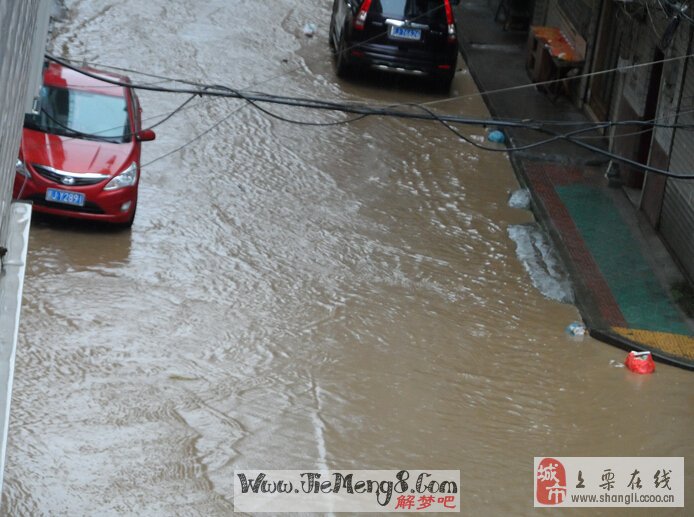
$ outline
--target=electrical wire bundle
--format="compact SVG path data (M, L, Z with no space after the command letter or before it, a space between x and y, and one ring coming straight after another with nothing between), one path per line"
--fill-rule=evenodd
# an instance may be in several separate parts
M645 131L658 127L691 130L694 126L687 124L662 124L657 119L646 121L631 120L593 123L528 120L479 119L435 112L426 104L403 104L382 106L351 102L341 102L311 98L285 96L241 90L218 84L209 84L151 74L115 67L105 67L156 78L157 82L145 83L133 83L120 81L79 67L67 60L46 54L46 59L85 75L106 83L127 88L169 94L188 94L189 98L151 128L157 127L188 107L189 103L196 97L240 99L246 103L215 123L203 132L181 146L143 165L147 166L188 146L213 130L243 107L250 106L268 116L283 122L305 126L323 127L349 124L365 118L375 116L438 122L465 142L487 151L512 153L532 149L563 140L607 158L647 172L679 179L694 179L694 172L677 173L644 164L601 148L579 138L582 134L596 130L604 130L614 126L643 126ZM464 135L454 125L532 130L544 136L541 140L525 145L513 147L492 147L481 144ZM340 121L316 122L293 119L277 114L264 106L268 104L343 113L353 116ZM532 84L483 93L488 95L536 86ZM166 82L179 83L180 87L166 87L161 85ZM572 127L569 131L560 132L556 128L561 126ZM642 63L632 67L648 66L654 63ZM683 56L667 60L685 59L693 56ZM100 135L87 135L96 138Z

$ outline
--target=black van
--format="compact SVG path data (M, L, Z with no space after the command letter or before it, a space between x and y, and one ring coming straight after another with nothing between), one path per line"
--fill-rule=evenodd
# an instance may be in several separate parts
M334 0L329 37L334 54L337 74L342 78L358 66L398 73L425 76L435 79L442 88L448 90L455 73L458 53L458 46L453 8L460 0Z

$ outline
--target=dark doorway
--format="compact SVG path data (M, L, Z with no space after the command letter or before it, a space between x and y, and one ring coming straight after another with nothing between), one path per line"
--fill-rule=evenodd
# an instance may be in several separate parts
M640 163L647 164L652 143L653 133L653 121L656 117L661 81L662 77L664 53L660 48L656 48L653 60L655 64L652 67L644 111L643 120L651 123L643 127L643 132L639 140L639 147L637 153L637 159ZM639 172L633 171L628 177L627 185L636 188L642 188L645 175L643 171Z

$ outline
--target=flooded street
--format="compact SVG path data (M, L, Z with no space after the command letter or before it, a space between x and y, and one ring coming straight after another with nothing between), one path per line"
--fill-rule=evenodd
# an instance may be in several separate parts
M597 341L567 337L563 328L581 317L574 306L549 299L535 288L509 236L509 227L534 222L531 212L508 206L509 195L519 188L506 154L478 151L435 123L374 117L331 127L300 126L273 119L236 99L200 99L157 129L157 140L144 148L138 212L132 231L114 232L88 226L37 220L32 226L14 385L2 510L8 515L226 515L232 513L234 469L385 469L420 468L460 470L463 514L531 514L533 456L691 456L694 452L694 378L691 373L659 364L656 375L639 377L619 367L626 353ZM67 1L68 19L55 25L51 49L59 57L276 94L376 104L427 103L446 100L415 81L376 77L342 82L335 77L327 39L331 2L279 0L269 3L242 1ZM449 100L430 105L441 112L484 118L489 115L461 59ZM181 95L140 92L145 126L154 123L185 100ZM337 122L346 115L267 105L275 113L305 122ZM463 128L464 132L483 143L484 128ZM309 21L319 28L312 39L301 30ZM694 487L694 471L687 466L685 488ZM164 156L218 124L177 153ZM135 83L159 81L129 73Z

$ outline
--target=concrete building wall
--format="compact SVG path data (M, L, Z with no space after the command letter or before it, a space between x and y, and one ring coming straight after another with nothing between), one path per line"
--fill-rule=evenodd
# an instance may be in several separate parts
M690 180L683 180L668 178L662 196L662 208L659 221L660 229L665 241L668 245L690 280L694 283L694 182ZM677 174L694 175L694 167L692 157L694 153L694 133L684 128L678 128L669 132L674 135L671 148L669 165L671 171ZM681 125L688 126L694 123L694 114L692 110L694 106L694 67L690 60L686 65L681 67L685 70L681 90L678 116L675 121Z
M0 257L0 490L3 479L14 369L19 326L21 302L32 207L25 203L12 203L11 198L24 115L38 91L47 34L48 21L51 5L50 0L0 0L0 245L3 249Z
M634 4L629 6L622 5L617 11L618 24L622 32L619 65L626 70L621 73L620 88L615 97L614 119L623 120L649 120L655 118L663 122L673 122L672 118L677 109L681 84L683 60L666 62L660 66L648 64L659 59L685 55L688 42L688 29L683 27L675 33L675 37L669 45L663 47L662 39L670 20L660 8L646 8L645 4ZM667 168L667 159L672 139L672 130L665 128L654 128L653 132L639 132L639 128L622 126L614 129L611 147L615 152L640 162ZM628 167L622 167L622 176L628 186L639 188L644 186L641 206L653 225L657 226L664 183L656 180L644 182L643 171Z
M660 124L673 124L681 120L677 114L680 109L689 110L692 104L682 89L685 82L685 71L690 67L685 59L679 59L689 54L690 42L692 34L692 27L683 21L677 28L671 43L663 49L663 56L666 61L663 66L656 116ZM641 201L641 208L653 226L661 229L666 239L670 224L661 225L666 189L666 178L655 174L647 174L644 185ZM678 170L678 164L674 164L670 157L676 131L667 127L656 127L649 155L649 165L663 169ZM667 32L670 21L662 12L652 13L654 29L661 35ZM672 215L672 210L666 211Z
M534 0L534 9L532 18L531 23L533 25L546 25L547 14L548 8L548 4L549 0Z
M587 50L584 74L596 71L592 48L599 39L598 27L616 31L619 47L617 68L621 68L605 95L607 112L613 120L654 120L659 124L694 124L694 65L685 58L694 48L694 25L684 18L678 25L673 23L674 13L665 11L664 4L643 1L615 2L606 9L605 3L614 0L542 0L536 4L533 22L560 27L571 37L575 35L584 37ZM654 227L658 229L685 273L694 281L694 182L672 179L651 173L645 175L640 168L621 166L621 172L627 186L641 189L640 208ZM621 156L662 169L670 169L679 173L693 173L694 135L690 130L664 127L628 126L615 126L609 134L611 150ZM611 23L598 23L600 14L611 16ZM580 106L580 98L573 99ZM584 91L583 84L578 92ZM586 89L588 99L590 91Z
M667 12L655 5L636 3L632 5L623 5L618 13L620 26L624 32L620 54L620 65L627 67L634 65L647 64L624 72L620 91L616 99L615 118L621 120L638 119L647 121L654 118L658 124L691 124L694 119L691 113L694 95L694 69L685 57L691 53L694 27L684 19L677 26L673 21L673 13ZM642 188L639 207L653 226L659 230L664 240L690 280L694 279L694 184L688 181L670 179L651 173L645 175L640 171L623 167L623 176L628 186ZM656 126L652 132L638 132L636 128L622 127L614 131L612 145L614 152L655 167L681 173L691 173L694 148L694 137L690 131ZM662 65L648 63L663 59Z
M620 23L628 27L625 31L625 36L622 41L622 48L620 52L620 66L629 67L638 64L652 61L654 57L657 43L652 27L641 18L636 18L621 11L619 15ZM643 117L651 70L650 66L629 69L625 74L621 96L632 113L639 118Z
M625 27L625 36L622 40L622 48L620 52L620 66L626 66L651 62L656 58L657 49L661 50L666 61L663 66L656 116L661 123L674 123L680 97L685 59L670 59L687 55L690 35L689 23L682 22L676 31L673 40L666 48L662 48L661 41L670 21L660 9L654 8L638 14L630 13L624 9L618 12L620 26ZM621 94L631 113L640 118L644 116L650 79L654 66L643 66L629 71L625 76ZM668 128L656 128L654 132L654 141L668 153L672 139L672 130Z
M554 0L552 3L557 7L562 16L572 27L575 31L585 39L588 40L590 35L590 28L600 0Z
M691 35L691 26L683 20L678 27L672 42L664 51L664 57L667 61L663 65L663 74L657 114L659 121L664 124L675 124L677 113L682 95L682 88L684 83L685 59L678 59L689 54L689 43ZM655 133L655 140L662 149L668 152L672 143L673 133L672 128L656 128ZM663 33L667 28L668 20L663 17L658 23L659 28ZM687 105L691 106L691 102L685 101Z
M34 35L40 32L45 25L48 5L43 0L0 0L0 223L0 246L6 247L10 214L11 192L15 174L15 165L18 154L23 116L27 105L27 96L33 97L36 93L28 91L33 69L30 65L34 48ZM46 35L44 30L42 37L44 44Z

